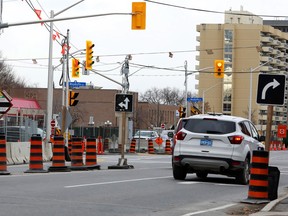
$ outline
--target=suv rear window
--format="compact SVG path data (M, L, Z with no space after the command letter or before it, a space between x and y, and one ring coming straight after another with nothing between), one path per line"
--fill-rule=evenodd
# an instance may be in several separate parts
M234 132L236 129L235 123L233 122L220 120L214 119L190 119L185 123L184 128L187 130L194 133L198 133L217 134L225 134Z

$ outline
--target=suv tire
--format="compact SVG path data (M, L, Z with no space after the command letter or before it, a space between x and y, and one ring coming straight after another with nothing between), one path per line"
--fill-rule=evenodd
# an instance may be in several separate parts
M250 175L250 161L248 157L247 156L244 162L244 167L236 177L236 179L237 183L241 184L246 185L249 183Z
M173 175L174 179L179 180L185 180L187 173L186 169L184 168L186 167L176 166L178 165L173 165Z

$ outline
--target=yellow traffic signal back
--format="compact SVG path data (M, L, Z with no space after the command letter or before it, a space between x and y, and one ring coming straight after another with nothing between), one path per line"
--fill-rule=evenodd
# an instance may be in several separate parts
M78 59L74 59L73 57L72 62L72 78L79 78L80 76L80 63Z
M144 30L146 27L146 2L132 2L132 24L131 26L132 30Z
M75 99L79 96L78 95L80 94L73 91L69 91L69 106L76 106L77 105L79 101Z
M94 64L93 57L93 51L94 43L93 45L92 41L88 40L86 42L86 69L88 70L92 70L92 65Z
M224 70L225 72L224 60L215 60L214 63L214 77L217 78L224 78Z

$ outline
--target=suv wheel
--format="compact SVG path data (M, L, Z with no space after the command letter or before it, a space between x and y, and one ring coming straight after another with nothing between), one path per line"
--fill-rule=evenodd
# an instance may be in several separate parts
M208 174L209 173L205 172L199 171L201 172L196 172L196 176L201 179L203 179L207 178Z
M250 162L248 158L246 158L244 162L244 167L236 177L236 181L240 184L247 185L249 183L250 175Z
M179 180L184 180L186 178L187 172L185 168L186 167L176 166L178 165L173 165L173 175L174 179Z

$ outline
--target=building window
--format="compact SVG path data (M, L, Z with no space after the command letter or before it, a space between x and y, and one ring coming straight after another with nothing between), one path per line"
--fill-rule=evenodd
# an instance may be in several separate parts
M225 43L232 43L233 41L233 30L228 30L227 28L224 32L225 36L224 34L225 39Z
M231 112L231 104L225 103L223 105L223 111L226 112Z

